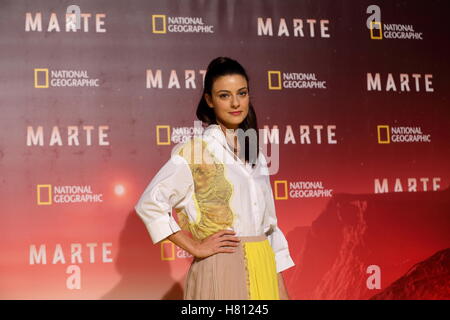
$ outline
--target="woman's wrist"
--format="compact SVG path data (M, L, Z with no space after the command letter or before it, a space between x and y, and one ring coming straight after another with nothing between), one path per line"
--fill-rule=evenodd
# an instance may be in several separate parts
M198 251L200 243L200 241L194 239L190 239L192 240L190 244L190 254L197 258L199 255Z
M189 246L187 251L196 258L199 256L199 247L201 242L200 241L193 238L189 237L188 246Z
M189 253L195 257L199 256L198 255L198 249L199 241L198 241L183 233L183 231L179 231L169 236L168 237L167 239L171 241L176 245Z

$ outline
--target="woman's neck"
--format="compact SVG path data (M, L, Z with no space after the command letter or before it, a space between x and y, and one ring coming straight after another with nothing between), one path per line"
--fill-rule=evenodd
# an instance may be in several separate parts
M228 128L221 123L219 121L218 123L221 129L225 136L227 142L230 147L233 151L234 155L239 158L239 153L240 147L239 142L237 138L237 134L236 129L230 128Z

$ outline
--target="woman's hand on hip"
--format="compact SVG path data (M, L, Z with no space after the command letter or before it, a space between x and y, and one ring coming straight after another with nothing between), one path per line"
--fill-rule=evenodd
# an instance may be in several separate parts
M193 255L197 258L204 258L208 257L217 253L233 253L236 251L235 247L239 246L240 240L239 238L235 236L235 232L231 230L223 230L209 236L206 238L198 242L193 251Z

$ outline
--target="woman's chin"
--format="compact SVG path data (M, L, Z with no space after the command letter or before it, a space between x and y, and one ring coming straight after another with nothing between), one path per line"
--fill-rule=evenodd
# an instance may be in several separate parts
M227 122L228 127L236 127L240 125L244 120L244 117L236 117L232 119L229 119Z

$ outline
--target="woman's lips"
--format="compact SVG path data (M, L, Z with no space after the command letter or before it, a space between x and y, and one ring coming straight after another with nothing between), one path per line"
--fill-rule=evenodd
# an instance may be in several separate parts
M236 112L228 112L232 115L237 116L241 114L242 112L243 111L238 111Z

